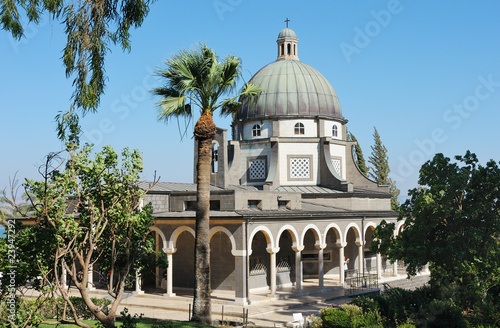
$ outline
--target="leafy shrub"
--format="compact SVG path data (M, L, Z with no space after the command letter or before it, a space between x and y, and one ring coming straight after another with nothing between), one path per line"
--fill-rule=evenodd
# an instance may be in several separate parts
M427 327L432 328L443 327L447 327L464 328L468 326L462 313L461 309L451 302L447 302L440 300L435 299L431 301L429 307L428 312L430 316L427 322Z
M376 327L380 327L382 328L381 321L379 317L377 317L377 313L369 312L353 318L352 319L352 326L353 328Z
M14 298L6 297L1 300L0 307L0 327L21 326L27 325L28 326L37 326L42 320L42 318L34 306L36 299L29 300L15 296Z
M330 308L325 308L320 311L320 313L324 328L351 328L351 319L348 314L344 311L340 309Z
M364 313L378 311L379 307L379 303L372 298L367 296L361 296L356 298L355 297L351 303L349 303L355 305L361 308L363 308L362 309Z
M416 328L416 326L412 324L406 323L403 324L399 325L398 324L397 328Z
M131 316L128 312L128 308L124 308L124 310L120 312L122 316L120 320L122 323L122 328L136 328L138 323L141 319L143 315L143 314L137 315L139 314L134 314L134 316Z
M87 306L81 297L70 297L70 300L75 308L76 312L80 320L97 320L97 319ZM91 298L94 304L100 308L106 315L109 313L109 306L112 302L110 300L102 298ZM43 318L62 318L64 310L64 299L58 297L57 302L57 306L52 316L48 316ZM71 309L68 304L66 311L66 320L73 320L74 318Z
M339 306L344 311L352 318L356 317L361 316L363 315L363 311L361 307L351 304L344 304Z
M306 327L311 328L322 328L322 321L321 317L316 317L315 315L311 315L306 318Z

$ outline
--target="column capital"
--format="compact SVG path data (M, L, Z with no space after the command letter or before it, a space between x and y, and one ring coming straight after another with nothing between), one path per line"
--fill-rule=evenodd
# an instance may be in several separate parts
M360 241L356 240L355 242L356 246L360 247L365 245L366 243L366 241Z
M304 245L299 245L301 246L292 246L292 248L295 252L299 252L303 251L305 247Z
M324 244L316 243L315 246L317 250L322 250L326 248L327 246L327 245L325 242Z
M232 250L231 252L233 256L245 256L247 255L247 251L245 250Z
M278 247L273 248L269 247L271 248L266 248L266 251L270 254L274 254L279 252L280 248Z
M336 245L338 248L343 248L347 246L347 242L337 242Z
M172 254L176 252L177 250L177 248L163 248L162 251L167 254Z

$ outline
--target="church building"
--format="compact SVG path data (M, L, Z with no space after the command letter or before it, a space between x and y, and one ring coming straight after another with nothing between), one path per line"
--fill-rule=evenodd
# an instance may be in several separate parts
M250 81L264 90L256 105L244 103L236 116L228 136L228 130L219 127L213 145L213 161L211 177L210 228L211 285L213 290L234 290L235 303L248 304L254 291L267 290L272 297L280 288L293 286L300 293L304 279L314 279L322 287L328 284L342 285L344 281L344 257L349 258L348 269L363 273L375 273L381 276L386 267L396 275L397 266L388 266L378 254L373 254L369 249L373 236L373 230L382 220L396 222L397 214L391 210L391 196L387 186L380 186L362 174L356 164L353 150L355 142L347 140L347 120L343 115L337 95L329 81L314 68L298 59L298 38L293 30L287 27L280 32L277 39L277 59L259 70ZM146 196L145 202L153 204L155 221L151 229L156 239L156 247L167 254L169 265L164 275L159 268L153 283L158 288L165 288L166 296L174 296L174 290L193 289L196 184L158 182Z

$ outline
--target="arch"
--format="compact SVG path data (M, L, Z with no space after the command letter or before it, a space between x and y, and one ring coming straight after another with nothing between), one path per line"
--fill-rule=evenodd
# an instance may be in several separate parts
M161 238L163 242L162 245L162 249L167 248L167 240L163 232L158 227L154 226L150 226L149 229L151 231L153 231L157 233Z
M253 229L249 236L248 243L249 246L248 255L251 255L252 251L251 247L252 243L254 237L257 232L262 232L265 237L268 244L268 248L274 248L275 246L271 231L267 227L263 225L259 225Z
M398 222L397 221L396 228L394 231L394 236L396 236L400 234L404 229L405 221L402 220Z
M377 226L374 222L370 221L367 223L365 223L363 234L364 235L366 235L366 233L368 229L368 228L372 227L374 230Z
M287 43L287 55L291 55L291 44L289 43Z
M219 148L219 143L215 140L213 140L212 143L212 163L211 172L214 173L218 173L218 166L219 158L218 154Z
M343 240L347 241L347 236L348 232L351 227L354 228L353 230L355 234L357 240L360 241L360 232L361 230L357 224L353 222L351 222L346 228L344 232Z
M213 227L209 230L209 234L210 238L211 239L213 235L217 232L221 232L225 233L228 237L230 241L231 245L231 251L235 251L236 249L236 243L234 237L230 231L226 228L222 226L215 226L217 227Z
M320 231L316 225L312 224L309 224L303 229L302 234L300 240L300 245L303 245L304 243L304 237L308 230L312 230L312 231L316 238L316 243L323 244L324 242L322 239L322 235Z
M181 226L177 228L172 232L169 242L172 246L171 248L176 248L176 244L178 236L183 232L186 231L190 233L191 233L192 236L195 237L195 233L194 229L188 226Z
M337 240L338 238L339 243L341 243L346 239L343 239L343 237L341 233L341 228L335 223L331 223L324 229L325 242L326 244L326 237L330 229L334 229L333 230L335 233Z
M279 241L282 233L286 230L290 233L294 246L300 246L299 241L299 235L295 228L291 225L287 224L287 225L282 226L278 233L277 232L276 241L276 245L279 245Z

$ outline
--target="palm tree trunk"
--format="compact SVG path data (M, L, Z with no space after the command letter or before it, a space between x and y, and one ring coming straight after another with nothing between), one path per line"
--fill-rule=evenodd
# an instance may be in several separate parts
M211 310L210 262L210 237L209 232L210 188L210 182L212 147L212 142L215 136L216 129L211 114L208 110L202 114L195 127L195 136L198 142L197 183L197 200L196 223L195 250L195 266L193 312L192 321L207 325L212 325Z

